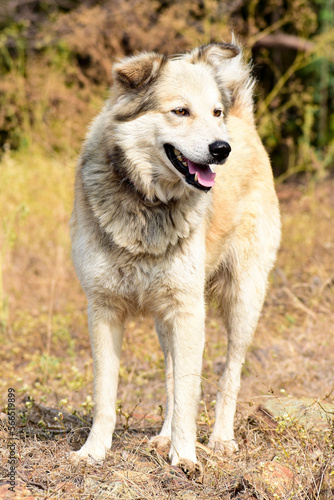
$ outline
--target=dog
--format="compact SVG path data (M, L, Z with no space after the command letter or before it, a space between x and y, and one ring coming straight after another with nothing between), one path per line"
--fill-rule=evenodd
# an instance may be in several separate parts
M94 364L94 395L95 403L93 424L86 444L71 457L101 461L110 447L116 419L115 407L124 323L128 317L139 314L153 316L165 360L167 401L165 420L160 434L151 440L157 446L171 441L169 456L172 465L197 467L196 448L196 415L200 394L202 357L205 337L205 302L213 296L228 334L226 365L219 382L215 423L208 445L218 453L237 451L233 424L242 366L263 305L269 272L273 266L280 240L280 215L269 158L256 131L253 110L253 80L250 66L245 61L240 47L233 43L212 43L171 58L151 51L122 59L113 66L113 82L108 100L90 128L77 165L74 208L71 220L72 255L77 274L88 299L88 321Z

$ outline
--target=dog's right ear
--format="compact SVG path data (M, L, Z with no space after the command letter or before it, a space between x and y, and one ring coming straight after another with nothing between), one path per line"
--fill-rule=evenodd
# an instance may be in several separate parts
M127 91L130 89L134 90L136 89L141 90L155 81L167 60L166 56L158 54L154 52L149 52L147 53L143 53L137 56L128 57L115 64L113 68L113 76L114 82L119 88Z

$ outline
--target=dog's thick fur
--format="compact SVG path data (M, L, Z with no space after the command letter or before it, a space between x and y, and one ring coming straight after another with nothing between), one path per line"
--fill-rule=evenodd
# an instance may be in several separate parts
M204 342L205 297L214 296L228 333L227 363L220 381L216 407L216 420L209 444L216 451L233 451L238 448L234 440L233 423L242 365L260 314L265 294L268 274L274 263L280 238L280 217L269 160L255 129L252 98L253 80L239 48L229 44L209 44L186 54L168 58L155 53L146 53L124 59L114 65L111 94L102 111L92 124L78 162L71 230L74 265L88 300L89 329L94 360L95 390L95 409L93 425L87 442L75 456L101 460L111 445L116 416L115 407L124 322L131 315L148 314L154 317L166 364L167 405L165 422L156 443L171 438L170 458L173 466L185 460L196 464L196 414L200 391L202 355ZM168 155L166 144L183 161L182 165Z

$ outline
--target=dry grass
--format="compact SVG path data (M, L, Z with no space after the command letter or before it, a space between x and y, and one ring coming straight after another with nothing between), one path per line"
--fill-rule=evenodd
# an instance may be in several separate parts
M1 406L5 410L8 387L14 387L17 395L16 404L21 413L17 421L20 438L17 444L18 471L17 498L30 494L32 498L75 498L160 499L271 498L268 492L261 492L251 472L262 463L273 460L287 466L292 472L296 486L294 494L279 494L279 498L332 498L334 494L333 475L333 431L309 430L298 422L282 419L274 429L266 420L249 419L249 414L269 397L306 397L329 402L334 401L334 271L333 254L334 180L329 178L320 184L278 186L283 220L283 242L262 316L245 364L236 420L237 437L241 451L232 458L211 457L205 446L213 422L216 385L223 366L226 343L224 331L215 311L209 310L203 376L203 391L198 420L199 457L204 467L204 482L200 484L189 480L179 471L169 465L166 457L151 449L147 439L161 427L164 392L163 360L151 319L128 323L124 343L119 392L118 424L113 446L103 466L75 466L67 464L66 453L86 437L84 431L73 433L74 424L67 424L57 432L48 431L46 424L31 418L33 406L22 401L28 395L37 402L66 414L75 411L89 425L92 412L92 363L86 324L85 299L76 280L71 262L68 223L71 208L74 161L72 157L47 157L39 152L30 151L7 155L1 161L0 211L3 215L1 231L0 306L2 361L0 366ZM8 452L6 445L8 433L4 424L1 431L2 482L6 482Z

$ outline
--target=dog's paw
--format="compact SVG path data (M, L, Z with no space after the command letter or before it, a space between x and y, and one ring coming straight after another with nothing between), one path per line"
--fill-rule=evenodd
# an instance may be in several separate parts
M75 465L85 461L87 460L87 457L82 456L77 452L79 451L72 451L67 454L67 458L69 462Z
M73 464L78 464L83 462L91 465L104 463L105 455L105 450L97 449L94 450L90 449L84 445L81 449L77 451L73 451L68 454L68 460Z
M170 449L171 443L171 439L165 436L158 435L153 437L149 441L151 446L156 449L160 452L167 455Z
M203 468L200 462L198 462L194 463L193 461L185 459L180 459L180 461L177 466L178 467L182 470L187 477L192 480L193 479L197 481L195 482L203 482Z
M229 456L233 454L239 450L237 442L233 439L229 440L223 440L212 437L211 437L209 441L209 448L211 448L216 455L227 455Z

